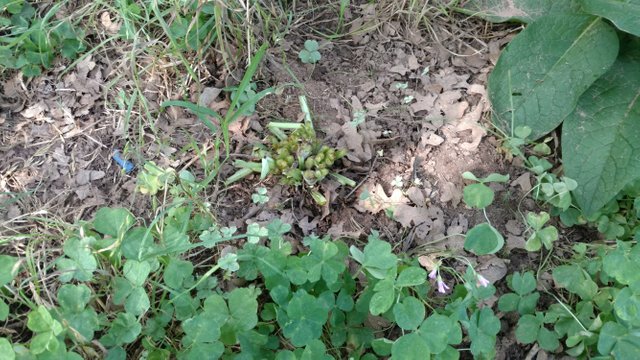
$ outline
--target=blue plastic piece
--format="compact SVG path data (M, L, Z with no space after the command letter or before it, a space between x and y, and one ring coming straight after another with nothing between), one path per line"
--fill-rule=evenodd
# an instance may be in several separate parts
M124 171L127 174L131 173L134 170L135 166L131 161L127 160L121 158L119 151L115 151L112 157L113 159Z

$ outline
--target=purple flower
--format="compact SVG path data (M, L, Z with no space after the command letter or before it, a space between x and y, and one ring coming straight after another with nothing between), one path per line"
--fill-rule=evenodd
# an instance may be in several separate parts
M490 286L490 281L486 279L486 278L479 274L475 274L477 275L476 284L478 286L487 287L489 284Z
M428 274L429 279L433 280L435 279L437 275L437 270L439 269L435 268L429 273L429 276Z
M438 275L437 281L438 291L439 292L444 294L447 292L445 291L450 289Z

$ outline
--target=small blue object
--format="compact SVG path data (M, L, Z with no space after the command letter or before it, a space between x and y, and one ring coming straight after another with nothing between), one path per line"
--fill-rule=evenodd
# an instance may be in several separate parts
M113 159L125 172L127 174L131 173L134 169L135 167L133 163L131 161L122 159L120 155L119 151L115 151L112 157Z

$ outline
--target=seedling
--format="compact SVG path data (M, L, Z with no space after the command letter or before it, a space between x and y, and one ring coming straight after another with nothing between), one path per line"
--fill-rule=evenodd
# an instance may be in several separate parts
M318 42L314 40L306 40L304 44L304 49L300 50L299 57L302 62L306 64L315 64L321 59L321 55L318 50L319 46Z
M492 254L500 250L504 244L504 238L490 223L485 210L494 200L494 191L484 183L493 182L505 182L509 180L509 176L493 173L485 178L479 178L469 171L462 174L463 178L478 182L465 186L463 193L463 199L466 204L473 208L482 209L487 222L482 223L475 226L467 232L464 246L465 250L470 251L478 255Z
M529 251L538 251L543 245L548 250L552 249L553 244L558 238L558 230L553 226L542 227L550 220L549 214L545 212L541 212L537 215L531 212L527 214L527 222L531 229L531 233L525 245L525 249Z

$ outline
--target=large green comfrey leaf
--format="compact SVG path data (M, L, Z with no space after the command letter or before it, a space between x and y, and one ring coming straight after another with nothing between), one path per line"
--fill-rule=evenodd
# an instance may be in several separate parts
M563 125L562 144L562 154L566 175L578 182L578 187L573 193L578 204L587 215L592 214L600 209L630 182L640 177L640 102L640 56L630 51L622 54L611 69L599 79L582 95L574 112L568 116ZM640 47L639 42L631 42L636 47Z
M573 13L579 8L579 4L572 0L471 0L463 3L461 11L467 14L477 16L492 22L499 22L514 21L528 23L548 14Z
M640 37L640 1L636 0L581 0L583 10L592 14L604 17L608 19L620 29Z
M514 129L520 126L529 126L532 130L531 139L537 139L556 128L575 107L581 94L613 64L618 52L618 40L614 29L600 18L584 15L555 15L544 17L532 23L523 31L506 47L489 79L489 95L494 110L493 122L510 136Z

